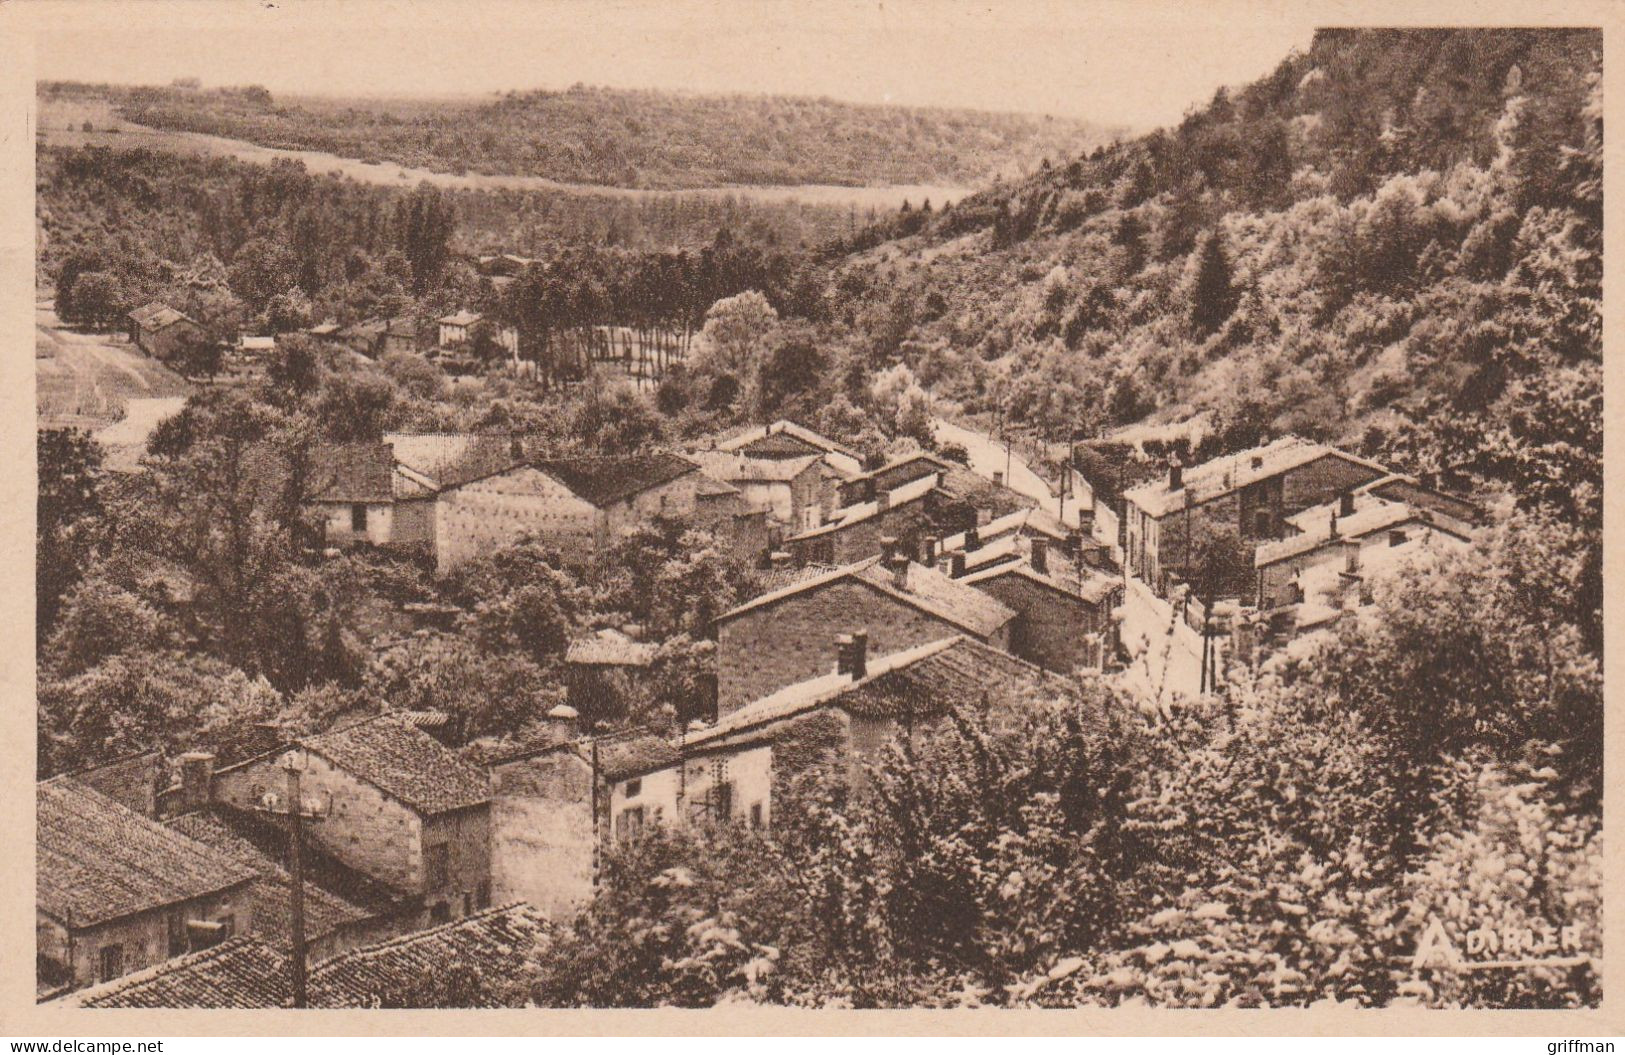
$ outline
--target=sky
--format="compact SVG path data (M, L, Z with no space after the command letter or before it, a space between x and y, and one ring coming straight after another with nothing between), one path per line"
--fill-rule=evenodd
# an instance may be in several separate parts
M1222 85L1242 84L1268 72L1294 47L1306 48L1314 30L1304 7L1286 1L1251 3L1241 18L1236 4L1036 0L883 0L448 0L433 4L402 0L153 0L138 4L45 0L24 7L34 16L37 78L163 84L178 76L197 76L207 85L257 83L277 93L347 95L463 95L584 83L617 87L831 96L852 101L1050 113L1142 128L1171 123Z

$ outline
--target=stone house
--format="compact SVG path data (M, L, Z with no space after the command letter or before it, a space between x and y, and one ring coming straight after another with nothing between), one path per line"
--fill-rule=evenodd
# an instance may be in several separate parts
M695 451L690 456L708 476L737 488L747 503L768 513L774 523L792 534L815 528L841 504L836 500L835 485L840 479L820 454L810 454L786 458L755 458L738 451Z
M1011 632L1009 648L1013 654L1052 672L1069 673L1081 669L1102 669L1115 648L1113 610L1123 600L1122 580L1071 561L1052 551L1048 538L1032 537L1014 559L996 561L968 573L958 581L984 591L1017 613Z
M310 842L349 867L418 899L432 922L467 915L491 903L490 789L487 776L425 733L387 714L300 740L290 750L304 762L303 793L328 804L324 815L305 824ZM196 763L204 771L190 777L183 766L183 791L188 786L207 788L198 797L248 811L283 791L286 779L280 764L287 752L278 751L213 771L212 759Z
M186 342L212 339L207 330L199 323L175 309L160 302L152 302L127 314L129 340L148 355L164 362L172 359Z
M568 919L593 897L598 826L594 814L594 774L591 759L571 737L470 753L469 761L488 767L491 779L492 869L493 896L497 902L522 901L535 906L551 919Z
M786 537L781 544L800 563L847 564L880 554L882 538L894 538L908 552L919 553L922 539L938 530L938 520L933 515L934 490L939 478L933 474L912 481L890 491L879 491L869 500L835 510L824 525Z
M1068 683L998 649L958 634L871 658L867 634L840 634L829 649L830 671L779 689L730 712L710 726L689 731L682 739L679 759L664 763L652 758L640 772L621 775L649 803L660 803L639 817L639 823L654 823L667 816L684 823L738 823L761 829L772 825L775 797L784 794L786 782L814 768L852 782L862 781L864 764L878 760L887 744L900 737L918 740L934 732L955 708L995 716L1014 715L1037 700L1063 698L1071 691Z
M747 428L720 439L715 446L718 450L742 453L750 458L765 459L799 458L810 454L820 456L843 479L860 474L863 470L863 457L857 452L792 421L780 420L767 425Z
M483 315L463 309L438 319L438 348L443 351L466 349L473 341L473 330L483 319ZM518 353L519 338L517 329L511 326L494 325L494 334L497 344L511 357L516 357Z
M1384 501L1368 495L1346 494L1336 503L1312 507L1292 519L1303 528L1300 533L1258 546L1254 560L1257 576L1256 606L1265 611L1305 601L1305 577L1318 569L1339 565L1349 578L1357 577L1362 566L1370 565L1372 551L1436 539L1443 544L1466 545L1469 539L1458 521L1444 522L1445 518L1405 503Z
M928 476L941 477L952 468L953 464L924 451L917 451L892 460L878 468L864 472L839 483L839 504L845 506L873 499L877 493L891 490Z
M430 554L435 546L435 480L397 462L388 442L319 445L312 453L310 485L304 507L317 516L325 545L343 545L361 542Z
M1167 596L1170 574L1177 574L1189 560L1193 539L1219 526L1233 530L1243 542L1255 544L1281 538L1293 531L1286 518L1311 506L1319 505L1390 474L1382 466L1327 446L1287 436L1263 446L1212 460L1185 471L1174 458L1165 476L1124 492L1126 521L1125 566L1127 573L1147 583L1160 596Z
M474 557L529 536L549 542L568 559L584 561L623 532L660 516L691 516L697 510L697 491L703 477L694 462L663 452L643 455L576 457L532 460L442 489L436 505L437 566L442 573Z
M565 654L565 675L569 704L589 727L596 722L625 715L627 701L646 684L657 650L654 644L635 640L627 634L614 628L605 628L571 642Z
M252 929L251 900L256 873L239 862L117 802L67 775L36 784L36 950L41 992L50 993L106 982Z
M896 652L959 633L1007 651L1015 612L984 592L893 552L800 580L756 598L720 616L716 623L718 662L718 713L721 717L783 687L827 673L830 661L827 643L837 634L868 631L873 648L882 653Z

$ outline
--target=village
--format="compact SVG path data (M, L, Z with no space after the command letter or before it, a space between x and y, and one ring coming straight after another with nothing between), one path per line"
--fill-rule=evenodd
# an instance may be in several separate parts
M544 543L567 561L587 561L630 533L669 518L702 528L759 573L758 593L708 622L705 714L661 728L617 722L654 676L658 646L636 625L602 627L568 643L566 697L524 743L469 737L443 712L394 709L292 739L262 727L257 750L225 765L209 751L147 752L39 783L39 999L89 1007L406 1006L423 957L521 976L523 951L593 899L606 852L657 826L726 825L772 830L778 789L816 744L856 783L896 740L917 741L961 709L996 715L1088 679L1110 679L1153 716L1187 699L1224 694L1235 670L1253 670L1360 613L1382 576L1438 550L1471 546L1481 515L1471 498L1333 447L1288 436L1191 464L1106 438L1079 442L1055 494L1013 489L1005 473L1031 470L1008 450L1002 467L923 449L876 460L788 419L633 454L553 457L527 434L385 434L380 441L319 447L302 509L329 556L359 545L412 555L440 575L518 541ZM157 358L194 323L160 304L130 313L131 343ZM479 317L465 311L440 319L434 355L463 354ZM377 327L312 327L315 338L386 342L406 331L389 322ZM231 358L243 374L276 351L275 340L246 337ZM405 614L427 626L442 614L419 604ZM645 361L626 352L617 362L635 378ZM493 339L511 356L515 339L499 330Z

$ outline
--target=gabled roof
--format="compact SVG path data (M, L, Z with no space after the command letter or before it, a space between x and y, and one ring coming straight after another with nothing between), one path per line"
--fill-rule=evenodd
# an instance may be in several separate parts
M855 680L848 674L834 672L790 685L726 715L710 727L685 736L685 749L699 748L740 733L830 704L864 717L893 718L908 714L917 719L938 716L953 708L1009 699L1023 691L1049 686L1059 694L1068 683L1016 657L960 634L869 660L864 678Z
M395 498L394 457L388 444L380 442L359 442L353 443L319 445L312 450L310 501L362 503L388 503Z
M940 476L938 488L949 497L977 508L989 510L996 518L1018 511L1036 507L1038 503L1035 499L1004 484L996 483L960 465L951 464Z
M1258 482L1326 458L1335 458L1368 469L1374 478L1388 475L1388 470L1378 464L1340 450L1288 435L1265 445L1211 460L1183 470L1181 488L1169 491L1166 471L1155 479L1125 491L1124 499L1155 518L1214 500Z
M1325 518L1320 527L1294 536L1260 545L1255 552L1255 566L1261 568L1329 546L1336 545L1347 539L1357 540L1380 531L1396 528L1409 523L1423 523L1431 529L1442 530L1460 539L1460 534L1438 526L1428 512L1414 509L1402 503L1383 502L1356 511L1353 515L1336 519L1337 533L1334 537L1330 530L1335 505L1319 507Z
M846 529L881 514L879 499L850 505L834 511L827 523L794 536L785 541L801 541L819 537ZM896 509L912 502L924 499L937 485L939 477L936 473L910 481L887 492L888 509Z
M314 1008L410 1007L424 996L424 983L457 967L477 968L483 979L521 982L534 946L545 935L546 921L529 905L518 903L473 914L463 919L336 955L315 965L308 975L309 1004ZM204 1009L287 1007L291 1002L288 958L272 946L253 937L234 937L214 947L170 960L157 966L72 995L70 1002L89 1008Z
M141 329L150 331L164 328L180 321L195 322L179 311L161 302L152 302L128 313L128 317L137 323Z
M484 981L504 980L518 984L526 977L527 967L537 942L545 935L546 923L539 913L527 904L516 903L480 912L440 926L334 956L318 964L310 974L310 989L313 1005L326 1008L364 1008L380 1006L417 1006L426 980L444 975L450 967L476 967Z
M680 758L679 748L670 741L651 733L640 733L635 735L600 738L597 743L598 764L604 778L612 782L649 773L674 765Z
M300 741L305 747L349 773L373 785L421 814L431 815L488 803L491 794L485 774L468 764L431 737L389 715L382 715Z
M568 647L565 658L567 663L583 665L606 666L646 667L653 661L657 648L653 644L635 641L620 631L613 628L603 628L592 634L574 641Z
M59 777L36 784L36 893L38 909L70 928L83 928L172 904L219 893L255 879L258 873L232 858L125 807L71 778Z
M281 864L212 813L199 811L172 818L165 822L170 828L213 849L257 873L252 889L253 934L280 945L291 935L290 900L291 877ZM305 904L307 936L315 938L374 916L373 911L349 901L313 883L307 874Z
M386 433L382 440L392 448L396 462L433 480L438 487L452 487L501 472L524 463L533 440L521 434L441 433L428 434Z
M823 463L823 455L811 454L789 458L753 458L735 451L702 451L692 452L689 456L705 472L716 479L734 483L766 483L789 482L808 470Z
M910 563L907 568L905 589L898 589L892 571L882 566L880 557L876 556L821 575L815 575L762 595L719 616L717 622L721 623L791 597L815 591L837 581L857 581L919 611L936 617L980 637L986 637L1014 618L1015 613L998 601L933 569Z
M229 939L216 946L162 962L158 965L72 995L70 1002L86 1008L213 1009L287 1007L291 1002L288 958L279 950L256 938L241 936Z
M599 508L608 507L699 470L693 462L665 451L651 454L612 456L583 456L531 461L532 466L554 478L580 498Z
M468 326L477 322L483 317L479 314L465 309L460 309L455 313L439 318L437 322L444 325L461 326Z
M1034 568L1027 557L1023 556L1013 560L1004 560L966 575L957 581L971 586L1014 575L1047 587L1060 593L1093 604L1101 602L1122 585L1120 579L1087 569L1053 566L1044 574Z
M782 419L767 425L751 427L720 441L717 446L722 450L737 450L773 435L782 435L799 441L803 444L828 453L837 453L861 460L861 456L851 449L792 421Z

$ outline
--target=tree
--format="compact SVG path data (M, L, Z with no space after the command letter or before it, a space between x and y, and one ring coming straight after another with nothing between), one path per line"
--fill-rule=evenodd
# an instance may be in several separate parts
M39 430L37 443L36 622L38 638L41 642L55 625L63 596L80 579L99 546L102 499L101 448L89 434L75 429Z
M221 343L209 334L188 329L179 335L170 362L182 375L192 379L205 378L212 380L219 373L224 358Z
M427 183L422 183L397 204L395 217L397 242L409 265L412 290L420 294L430 289L439 278L448 258L448 245L456 224L456 211L444 192Z
M253 238L243 243L232 256L228 277L231 289L252 313L264 312L273 298L292 289L296 284L295 264L291 251L282 242L266 238Z
M1188 301L1188 316L1191 327L1200 336L1207 336L1217 331L1230 317L1236 308L1237 294L1232 288L1230 266L1218 234L1211 231L1202 241L1193 255L1190 270Z
M110 329L128 310L124 287L116 275L101 271L90 271L79 274L72 288L72 296L67 305L59 305L59 313L67 309L63 318L73 324L99 330Z
M311 324L313 308L310 301L303 293L296 291L285 291L272 297L266 306L266 324L273 334L279 335L308 328Z
M702 349L695 359L695 369L717 376L726 376L735 380L745 394L747 404L755 402L753 396L771 336L778 327L778 314L762 294L754 290L744 292L718 301L707 311L701 335Z

